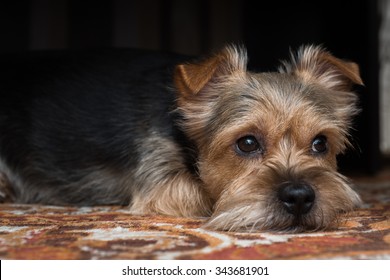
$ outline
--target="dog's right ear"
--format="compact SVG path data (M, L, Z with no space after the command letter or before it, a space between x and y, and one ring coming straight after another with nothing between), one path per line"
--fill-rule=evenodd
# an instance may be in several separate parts
M363 85L362 79L361 79L358 65L353 62L347 61L337 58L321 47L317 46L302 46L298 51L296 55L292 54L290 62L284 62L282 67L278 70L282 72L290 73L299 77L304 81L308 83L317 83L327 88L339 91L349 91L354 84Z
M232 74L238 71L245 72L247 64L247 54L245 49L241 47L237 47L232 45L226 47L216 54L197 63L181 64L176 66L174 74L174 82L179 94L183 97L188 97L199 94L205 86L220 78L222 78Z

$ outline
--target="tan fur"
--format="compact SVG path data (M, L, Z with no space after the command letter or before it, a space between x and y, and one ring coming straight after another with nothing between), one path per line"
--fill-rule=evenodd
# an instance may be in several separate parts
M360 203L360 197L353 191L350 181L337 172L336 155L344 152L349 144L349 131L353 116L359 112L356 106L357 96L350 91L352 84L362 84L358 67L355 63L344 61L333 56L321 48L312 46L301 48L296 56L292 57L290 62L285 62L278 73L252 73L246 70L247 59L245 50L230 46L215 56L196 64L178 65L174 80L178 90L178 111L183 114L184 119L181 125L199 149L199 175L206 192L215 203L212 209L213 213L207 224L208 228L226 230L258 229L275 230L293 230L297 231L322 229L334 226L340 214L351 210ZM314 190L316 198L313 208L298 220L284 210L276 194L281 185L290 182L303 182L310 185ZM236 141L245 135L253 135L261 141L264 151L252 157L239 155L235 149ZM312 140L319 135L325 135L328 142L328 151L323 155L313 155L310 151Z
M54 94L39 94L39 90L29 93L33 98L21 103L10 101L11 108L2 114L1 128L6 134L1 136L0 173L0 202L10 200L17 203L42 203L58 205L129 205L130 212L136 214L160 214L185 217L204 217L208 219L205 226L215 230L230 230L311 231L335 227L343 215L359 205L360 199L348 179L338 172L336 157L351 146L349 133L353 118L359 111L357 107L357 95L351 90L354 84L363 85L357 64L336 58L321 47L311 46L303 47L279 68L277 73L255 73L247 70L247 54L244 48L231 45L211 56L197 62L178 65L173 73L173 86L159 82L165 81L165 69L154 68L135 76L133 82L120 84L118 88L113 87L113 99L105 105L99 88L107 82L94 84L91 79L84 80L91 94L68 103L58 116L69 114L70 120L46 117L56 113L63 99L61 85L66 85L66 94L73 83L83 90L82 79L58 79L58 83L36 86ZM106 121L95 127L93 111L100 109ZM87 104L81 103L94 95L94 89L98 90L96 103ZM65 129L57 139L53 125L59 125ZM161 92L169 94L168 88L175 91L176 101L170 96L161 97ZM82 139L80 150L70 147ZM25 119L17 117L21 111L28 113ZM139 104L133 104L137 101L130 93L139 94ZM109 131L94 135L100 127ZM22 131L31 126L31 131L25 135ZM70 146L62 148L55 144L63 143ZM81 149L88 149L85 160ZM35 103L30 110L24 104ZM23 149L18 150L19 143L25 143ZM65 95L73 99L74 93Z
M9 182L8 181L6 176L2 173L0 173L0 203L8 202L12 202L14 200L13 196L14 196L12 189Z
M204 190L203 183L195 176L188 171L186 167L179 147L175 147L174 143L157 135L152 132L150 137L139 144L144 152L141 161L141 166L131 177L136 178L134 184L136 190L133 195L130 211L135 214L145 214L158 213L166 215L188 217L200 217L209 216L211 212L211 200ZM159 143L158 149L153 143ZM176 153L171 152L176 150Z
M234 45L226 48L216 55L196 64L184 64L176 66L176 72L174 77L177 88L183 96L187 96L188 97L194 94L198 94L201 90L211 79L226 75L230 75L237 71L245 71L247 58L245 52L238 50Z

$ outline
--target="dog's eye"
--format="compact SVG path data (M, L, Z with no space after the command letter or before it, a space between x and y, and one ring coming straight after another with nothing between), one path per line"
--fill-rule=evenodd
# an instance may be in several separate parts
M328 151L327 139L325 136L321 135L317 136L316 136L312 142L312 144L311 149L313 153L318 154L323 154Z
M255 137L251 135L247 135L249 136L245 136L237 140L236 144L236 148L238 151L239 152L246 155L261 151L261 146L256 138L257 137Z

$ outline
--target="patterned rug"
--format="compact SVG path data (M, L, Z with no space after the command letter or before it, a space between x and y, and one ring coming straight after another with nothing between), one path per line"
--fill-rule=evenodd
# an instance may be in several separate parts
M374 183L367 181L359 183L358 190L365 202L364 207L352 213L343 223L340 228L334 231L297 234L274 234L258 232L244 233L219 232L202 229L203 220L184 219L158 216L133 216L128 214L124 208L116 207L92 207L72 208L47 206L0 204L0 259L169 259L341 259L390 259L390 181Z

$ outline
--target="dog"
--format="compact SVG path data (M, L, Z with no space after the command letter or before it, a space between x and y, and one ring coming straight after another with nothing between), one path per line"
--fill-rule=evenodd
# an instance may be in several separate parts
M129 212L138 215L158 214L185 217L206 217L205 227L213 230L234 231L256 230L297 232L323 230L336 226L340 216L354 209L361 201L349 180L337 171L337 156L351 146L349 133L355 115L359 113L357 94L352 90L355 85L363 85L357 64L337 58L320 46L302 46L274 72L254 72L247 70L247 52L244 46L228 45L212 55L194 60L186 60L181 56L144 51L127 50L92 52L39 53L32 56L2 58L0 84L0 164L2 197L4 201L58 205L128 205Z

